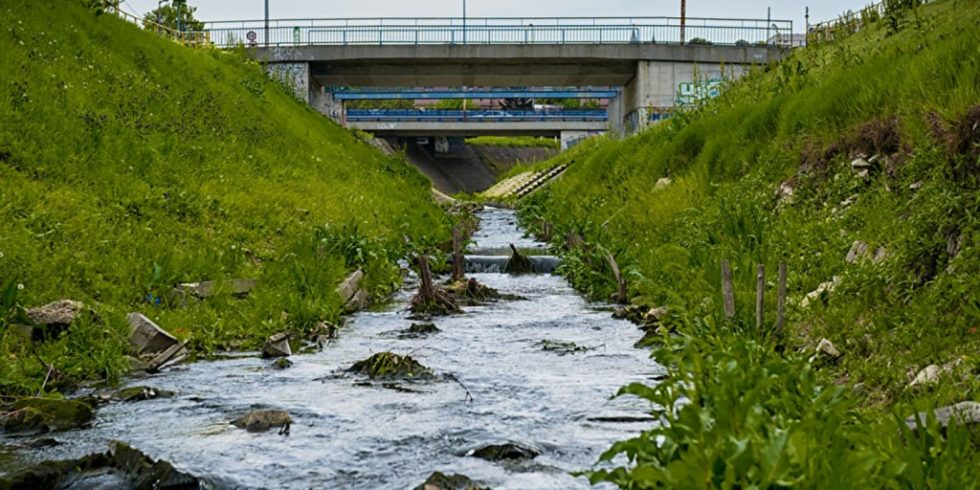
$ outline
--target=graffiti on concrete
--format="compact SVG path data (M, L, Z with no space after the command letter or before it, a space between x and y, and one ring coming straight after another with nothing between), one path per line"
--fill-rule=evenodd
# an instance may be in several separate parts
M675 103L679 106L686 106L695 105L705 100L719 96L722 86L723 80L719 78L707 78L688 82L679 83Z

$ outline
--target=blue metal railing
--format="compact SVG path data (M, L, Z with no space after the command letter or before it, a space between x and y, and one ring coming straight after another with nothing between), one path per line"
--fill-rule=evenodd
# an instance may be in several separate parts
M601 109L571 110L551 111L515 110L466 110L408 109L349 109L346 114L346 122L382 122L386 121L415 122L528 122L541 121L574 122L591 121L600 122L608 120L607 110Z
M205 32L212 43L220 47L243 45L295 46L310 45L394 45L577 44L626 44L635 43L749 45L773 46L785 44L783 40L791 38L793 23L787 20L704 18L687 18L683 28L678 17L642 17L626 18L604 17L538 18L473 18L463 21L457 18L405 18L274 20L266 31L263 21L232 21L207 23Z
M454 99L498 99L521 98L570 99L608 99L616 97L619 92L619 88L605 87L559 87L505 88L451 89L415 88L361 87L333 87L326 89L338 100L431 100Z

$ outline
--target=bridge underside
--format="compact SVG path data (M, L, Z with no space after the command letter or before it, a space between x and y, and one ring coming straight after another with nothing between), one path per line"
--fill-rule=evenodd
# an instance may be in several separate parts
M519 122L388 122L360 121L358 122L348 122L346 126L370 132L380 136L428 137L453 136L471 137L476 136L523 136L561 137L563 133L576 132L586 132L593 133L607 131L608 123L603 121L553 122L555 121L541 122L537 121Z
M355 87L359 86L466 87L486 86L497 87L554 86L623 86L632 78L636 70L635 62L619 62L579 60L571 63L558 60L542 60L498 59L494 60L476 60L464 63L442 60L390 60L380 63L360 61L313 63L311 67L311 75L321 86L336 86Z
M732 46L631 43L627 44L499 45L360 45L348 46L324 45L260 48L254 51L256 58L269 63L270 69L295 80L297 94L319 110L338 120L343 120L344 105L323 92L323 87L589 87L601 86L623 87L609 105L609 123L601 123L603 129L632 133L650 123L659 112L712 96L724 80L740 77L750 65L770 63L787 54L785 49L773 46ZM593 131L598 123L588 123L589 127L555 127L552 122L544 126L531 123L485 123L466 123L465 127L454 128L452 123L436 122L407 126L394 122L372 123L351 121L351 126L382 134L415 135L534 134L550 136L566 131Z
M691 64L763 64L780 57L780 50L770 47L749 47L637 43L610 45L583 44L557 45L467 45L391 46L383 45L274 47L256 49L256 59L279 63L300 62L309 64L311 77L321 86L426 87L611 86L624 86L635 77L638 61L681 62Z

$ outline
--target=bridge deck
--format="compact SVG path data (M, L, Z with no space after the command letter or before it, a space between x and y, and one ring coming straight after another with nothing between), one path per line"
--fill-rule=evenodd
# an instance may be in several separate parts
M464 45L615 44L656 43L666 44L779 45L789 41L793 28L792 21L764 19L687 18L683 27L679 17L598 17L538 18L384 18L362 19L291 19L271 21L267 27L263 21L236 21L207 23L204 35L217 46L230 47L241 44L258 46L361 45Z

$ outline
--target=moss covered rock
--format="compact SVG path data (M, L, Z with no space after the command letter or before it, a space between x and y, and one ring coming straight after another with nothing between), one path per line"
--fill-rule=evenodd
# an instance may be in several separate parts
M25 398L14 403L12 410L0 416L0 428L7 432L28 432L39 431L43 432L65 430L85 426L93 417L93 410L89 405L73 400L61 400L41 398Z
M437 471L432 474L425 482L413 490L488 490L488 487L480 487L469 478L464 475L454 474L448 475Z
M143 386L136 386L121 389L112 396L114 400L126 402L134 402L154 399L159 398L169 398L175 396L175 392L164 390Z
M539 455L541 451L515 443L505 443L503 444L488 445L469 452L467 456L498 462L503 461L519 461L533 459Z
M373 379L413 378L418 379L429 378L433 377L433 372L409 356L402 356L389 352L381 352L373 355L367 359L357 362L350 367L348 371L365 375Z
M75 460L54 461L44 462L20 470L0 479L0 489L33 488L119 488L182 490L200 489L205 484L191 475L178 471L167 461L154 461L139 451L121 442L113 441L108 452L86 456Z
M288 435L292 424L292 420L288 412L281 410L255 410L231 422L235 426L246 430L249 432L264 432L274 428L278 428L281 435Z

